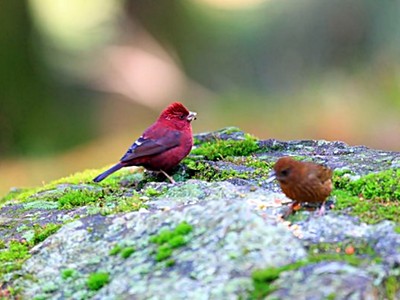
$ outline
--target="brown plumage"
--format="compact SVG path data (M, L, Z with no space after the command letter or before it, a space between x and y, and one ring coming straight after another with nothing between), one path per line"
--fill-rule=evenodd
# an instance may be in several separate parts
M282 190L286 196L294 201L291 205L289 211L285 213L284 217L286 217L293 212L293 207L303 202L316 203L321 203L320 215L324 212L324 202L331 192L333 187L332 182L332 170L328 167L310 162L303 162L297 161L289 157L281 157L276 163L274 167L275 177L279 182Z

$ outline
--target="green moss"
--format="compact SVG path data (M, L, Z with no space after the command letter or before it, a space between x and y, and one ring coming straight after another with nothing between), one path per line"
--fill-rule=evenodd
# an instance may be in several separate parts
M155 235L150 237L150 242L155 243L160 245L165 243L169 241L168 240L175 236L173 232L174 231L163 229L165 230L160 231L159 234Z
M334 174L334 181L335 189L332 194L336 197L335 209L339 210L350 209L350 214L360 217L361 220L367 223L372 224L385 220L392 220L399 223L400 219L398 212L400 208L400 170L395 170L391 169L382 172L369 174L360 178L357 180L351 181L349 177L336 172Z
M59 209L72 209L81 206L88 206L97 207L94 213L100 213L105 215L122 212L135 211L145 206L139 194L129 189L129 193L133 193L133 196L128 196L124 195L125 188L111 189L107 188L101 189L92 189L84 187L72 187L56 190L51 190L41 194L37 197L41 200L36 200L24 204L24 209L55 209L55 205L51 203L56 203L56 207Z
M119 254L121 252L122 248L119 244L117 244L109 251L109 255L113 256Z
M168 258L172 255L173 249L168 244L164 244L160 246L159 246L157 250L155 258L157 262L162 261Z
M43 241L48 237L58 231L61 226L62 225L58 224L48 223L48 224L41 226L38 225L34 227L34 231L33 244L37 244Z
M87 285L90 290L95 291L99 290L100 289L109 282L109 275L108 273L103 273L101 272L97 273L91 273L87 281Z
M336 172L334 175L334 179L335 187L339 189L343 189L349 192L355 196L361 196L368 199L373 199L377 198L387 200L395 200L400 201L400 169L390 169L385 171L377 173L372 173L364 176L357 180L351 181L348 177L344 177Z
M149 196L147 197L152 197L161 195L163 193L151 187L149 187L144 191L144 195Z
M99 212L104 215L126 212L136 211L141 208L145 208L147 207L141 198L139 194L135 194L131 196L126 196L122 194L122 189L117 190L109 194L105 194L101 201L96 204L100 207Z
M193 155L199 155L203 156L206 160L219 160L223 159L227 157L236 156L247 156L258 151L260 149L257 142L257 139L250 135L246 134L244 140L216 140L212 142L208 142L201 144L196 148L193 149L191 153Z
M250 299L263 299L269 294L276 290L276 288L273 284L274 281L279 278L280 274L285 271L297 270L309 263L305 261L298 261L298 262L288 265L280 267L275 268L273 267L260 270L255 270L252 274L253 286L253 290L250 296Z
M0 283L3 276L8 273L15 270L19 270L21 268L22 264L26 259L30 257L29 251L29 247L27 243L22 243L15 241L11 241L6 249L0 250Z
M384 285L387 299L392 300L398 299L397 298L397 293L399 292L400 288L400 278L399 278L395 276L390 276L385 280Z
M93 178L99 174L107 169L107 167L100 169L95 169L87 170L80 172L74 174L63 178L52 181L49 183L45 184L41 187L37 187L28 189L23 189L11 192L4 197L0 199L0 204L6 203L8 201L12 200L20 202L28 201L30 197L37 193L46 191L56 189L58 185L63 184L71 184L75 185L82 184L89 184L98 186L103 187L115 189L120 186L121 177L124 177L130 174L130 170L122 170L117 173L112 175L105 180L99 183L93 183Z
M334 293L332 293L328 295L326 299L327 300L335 300L336 298L336 294Z
M394 202L378 198L372 199L364 199L364 198L352 195L352 193L344 190L335 190L331 193L336 199L335 206L335 210L339 210L348 209L350 214L358 217L364 222L370 224L374 224L384 220L391 220L400 223L400 216L398 212L400 208L400 202Z
M186 244L187 242L187 241L183 235L177 235L175 236L169 240L168 239L168 244L169 244L171 248L177 248L182 246Z
M125 259L129 258L131 255L132 254L135 252L135 248L133 247L126 247L122 249L121 250L121 257Z
M175 233L182 235L185 235L189 233L193 230L193 226L188 223L185 221L182 222L176 226L175 231Z
M193 145L196 146L200 144L201 144L201 142L198 138L194 137L193 138Z
M173 259L169 259L165 262L165 266L167 267L171 267L175 265L176 261Z
M158 245L156 251L156 255L155 257L156 261L162 261L170 257L173 253L173 249L181 247L188 243L188 239L187 235L193 230L193 226L185 221L183 221L174 228L173 230L163 229L157 234L150 237L149 241Z
M191 178L194 178L207 181L221 181L238 178L243 179L247 179L260 180L268 178L270 170L269 164L261 162L257 165L261 166L251 171L238 171L231 169L220 169L216 166L214 166L207 162L191 160L189 159L184 161L188 168L188 169L192 171L192 175ZM240 165L237 159L225 159L228 161L236 163Z
M399 234L400 234L400 226L396 226L394 229L395 232ZM0 248L1 248L1 247L0 246Z
M356 242L350 240L338 243L322 243L309 246L307 259L295 262L295 263L275 268L275 267L258 270L256 270L252 273L253 285L253 290L250 299L263 299L272 292L276 290L276 288L273 283L277 279L278 279L281 273L287 271L293 271L310 264L313 264L325 261L339 261L347 263L354 266L362 266L372 263L370 262L380 263L381 259L367 243L363 242Z
M67 279L72 277L75 275L76 271L73 269L63 269L61 273L61 277L63 280L67 280Z
M91 203L93 203L99 200L99 198L103 196L103 194L101 191L85 190L71 190L58 199L59 208L62 209L70 209L78 206L82 206L87 205Z

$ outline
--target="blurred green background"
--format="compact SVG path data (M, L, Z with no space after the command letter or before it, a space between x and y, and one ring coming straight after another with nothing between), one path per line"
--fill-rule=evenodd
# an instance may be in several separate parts
M156 0L31 0L27 1L3 1L0 13L0 195L4 194L13 186L30 186L83 169L100 167L117 161L127 148L170 102L180 100L190 109L198 112L198 119L193 125L195 133L234 125L261 138L342 140L350 144L363 144L374 148L400 151L400 1L388 0Z

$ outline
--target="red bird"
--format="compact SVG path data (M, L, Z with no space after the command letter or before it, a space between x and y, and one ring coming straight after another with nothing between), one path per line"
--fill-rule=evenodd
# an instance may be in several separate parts
M181 160L187 156L191 150L193 143L191 121L195 119L197 114L188 110L183 104L176 102L168 106L160 115L157 121L148 128L131 146L117 164L112 167L92 180L95 182L100 182L108 176L121 168L131 166L142 166L147 169L153 171L160 171L169 179L174 182L172 178L166 173L179 164Z
M286 196L294 201L284 216L285 217L289 216L293 211L293 207L301 203L307 202L312 203L322 203L319 213L321 215L324 211L324 204L326 199L330 194L333 188L332 181L332 170L328 167L310 162L303 162L297 161L289 157L283 157L278 160L274 166L275 177L279 182L282 190Z

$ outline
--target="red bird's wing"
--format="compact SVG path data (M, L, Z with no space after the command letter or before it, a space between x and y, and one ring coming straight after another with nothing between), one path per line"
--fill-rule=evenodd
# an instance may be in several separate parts
M159 137L146 137L146 134L145 134L135 141L125 154L120 160L122 163L127 162L140 157L157 155L167 150L178 146L180 141L181 133L178 131L172 131L170 130L165 132Z

